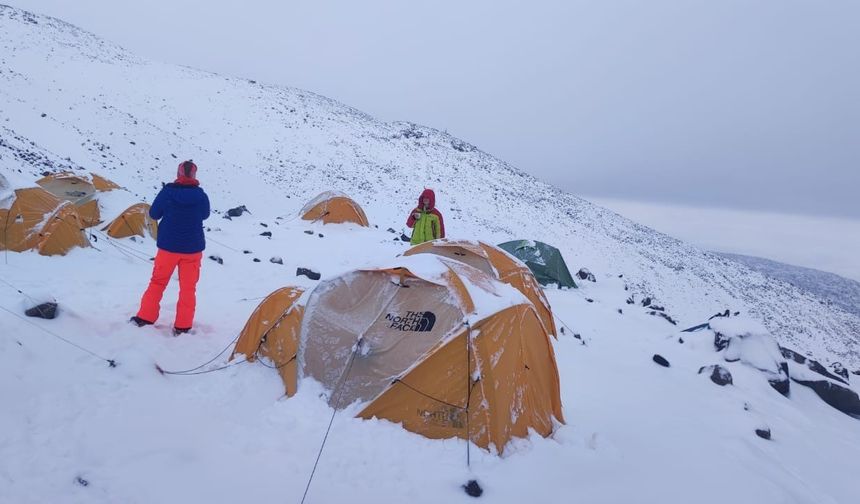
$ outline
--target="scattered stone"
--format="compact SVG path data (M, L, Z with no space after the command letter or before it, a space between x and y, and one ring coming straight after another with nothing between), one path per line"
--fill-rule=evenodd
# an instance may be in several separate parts
M670 364L667 359L666 359L662 356L658 354L654 354L652 358L653 361L659 365L667 368L670 367Z
M319 233L318 236L320 238L324 238L324 235L321 233Z
M53 319L56 317L58 305L56 302L46 302L33 307L24 311L26 316L47 319Z
M462 485L467 495L475 498L479 497L483 494L483 490L476 480L469 480L466 484Z
M617 310L619 314L623 314L623 312L621 308L620 308Z
M848 378L847 371L842 368L845 372L844 376L841 372L840 375L831 373L819 362L808 358L790 349L780 346L780 352L785 358L793 361L798 364L804 364L809 369L823 376L833 380L838 381L847 385L848 383Z
M48 115L46 113L42 113L41 116L43 118L44 118Z
M393 228L389 228L386 230L390 233L396 233L396 232Z
M586 268L582 268L578 271L577 275L581 280L585 280L593 282L596 282L596 279L594 275Z
M258 258L253 258L253 262L257 262L258 263L262 261Z
M594 300L590 298L586 298L586 301L589 303L593 303L594 301Z
M831 364L832 371L837 375L842 376L845 380L849 380L850 375L848 371L841 362L835 362Z
M274 264L284 265L283 264L283 259L280 257L275 256L270 258L270 262Z
M306 234L311 235L315 234L313 233L315 232L311 230L307 230L303 232Z
M223 260L220 256L214 255L210 255L209 258L210 259L218 263L223 265Z
M83 487L87 487L89 485L89 481L80 476L76 476L75 483Z
M258 224L264 227L268 227L268 224L261 222Z
M770 440L771 438L771 432L769 428L765 427L763 428L759 428L755 430L756 435L766 440Z
M641 306L646 307L647 307L651 304L652 300L651 297L645 297L641 302Z
M579 340L582 341L582 338L580 334L576 333L573 334L574 338Z
M831 381L825 380L807 380L792 378L797 383L809 387L825 402L834 408L849 415L856 416L860 416L860 398L856 392Z
M660 312L656 311L649 311L648 314L661 317L666 320L673 325L677 325L677 321L676 321L669 315L661 311Z
M565 333L565 328L563 327L560 328L560 332L563 336Z
M296 272L296 276L299 276L303 275L307 277L312 280L318 280L321 278L321 274L312 270L307 268L299 267Z
M685 341L684 341L683 337L679 337L678 339L678 343L680 344L684 344Z
M710 316L708 320L711 320L715 318L724 317L729 317L730 315L730 310L726 308L725 312L714 314L716 315Z
M251 254L252 252L253 251L247 250L243 250L243 254Z
M635 303L634 296L632 296L626 299L626 304L631 305Z
M232 217L238 217L242 215L242 214L246 212L250 214L250 212L245 205L241 205L234 208L229 209L224 216L225 219L231 220Z
M725 368L719 365L712 365L710 366L704 366L699 369L698 374L702 374L707 372L710 373L710 378L712 382L720 386L732 385L733 381L731 373Z
M405 234L401 233L400 240L404 242L411 242L411 237L410 237Z
M271 238L272 236L272 232L270 231L266 231L261 233L260 232L260 236L265 236L263 237Z

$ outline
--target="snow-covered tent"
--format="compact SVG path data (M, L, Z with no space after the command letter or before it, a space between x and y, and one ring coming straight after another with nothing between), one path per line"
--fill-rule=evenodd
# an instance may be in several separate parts
M0 250L9 250L19 252L27 250L36 250L43 255L64 255L75 246L88 247L90 242L83 231L84 225L75 205L63 201L41 188L35 187L14 190L15 197L8 208L0 208Z
M305 205L300 212L302 219L315 222L320 221L325 224L346 223L354 223L364 227L368 227L369 223L364 211L360 205L343 193L336 191L327 191L320 194Z
M556 248L543 242L528 240L515 240L500 244L499 247L516 257L527 265L541 285L548 285L555 284L561 287L577 288L577 286L566 264L560 251Z
M554 318L550 307L549 302L531 271L525 264L498 247L478 241L440 239L428 242L415 246L405 252L404 256L426 253L434 254L454 259L472 266L517 289L534 305L548 333L552 335L557 335Z
M468 265L434 255L424 254L400 258L394 267L357 270L323 282L308 296L302 313L295 288L273 293L254 313L245 328L256 326L255 335L241 338L234 353L256 358L265 344L273 366L281 371L296 360L298 378L318 380L327 391L329 404L337 409L360 402L359 418L383 418L430 438L462 437L488 450L492 444L500 454L511 438L527 436L530 430L549 437L556 422L563 422L558 372L549 336L533 304L517 290ZM297 351L292 356L298 318L301 322ZM292 392L291 375L284 378L288 395ZM257 336L263 327L273 327L262 337Z
M158 223L149 216L150 205L143 203L136 203L128 208L102 229L111 237L116 238L124 238L132 236L144 236L148 233L153 239L157 239Z
M58 198L72 203L76 206L84 227L93 227L101 222L100 210L97 193L108 191L119 188L118 185L104 178L94 174L90 176L68 172L62 172L46 175L35 183Z

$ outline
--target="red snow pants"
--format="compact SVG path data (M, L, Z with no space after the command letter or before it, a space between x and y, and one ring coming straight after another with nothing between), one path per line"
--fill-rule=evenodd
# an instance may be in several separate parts
M175 253L159 249L155 258L152 276L148 287L142 297L139 310L137 316L146 321L154 323L159 318L160 304L164 291L174 271L178 267L180 288L178 301L176 307L176 315L174 327L184 329L192 327L196 304L196 285L199 279L201 266L202 252L189 254Z

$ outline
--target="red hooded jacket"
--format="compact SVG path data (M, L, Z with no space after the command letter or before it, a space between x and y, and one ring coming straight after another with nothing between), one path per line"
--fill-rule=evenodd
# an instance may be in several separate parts
M431 189L424 189L418 199L418 206L411 211L406 223L408 227L413 228L416 221L414 214L421 211L423 207L423 198L429 198L429 204L426 211L435 215L438 217L440 226L440 238L445 238L445 230L443 216L435 207L435 192Z

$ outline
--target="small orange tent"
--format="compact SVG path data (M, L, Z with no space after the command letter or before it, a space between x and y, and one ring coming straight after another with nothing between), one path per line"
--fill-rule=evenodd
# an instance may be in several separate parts
M150 205L143 203L138 203L131 206L123 212L109 224L101 229L114 238L124 238L132 236L144 236L147 232L152 238L157 239L158 223L149 216Z
M542 289L529 268L517 259L497 247L478 241L456 240L441 239L423 243L415 246L406 251L403 255L408 256L425 253L435 254L457 260L472 266L517 289L530 300L535 307L548 333L555 336L557 331L550 305Z
M325 224L346 223L354 223L364 227L369 227L369 222L362 208L353 200L344 194L336 191L328 191L320 194L305 205L300 212L302 220L315 221L321 221Z
M89 242L82 230L84 226L74 205L62 201L42 188L16 189L14 200L9 209L0 209L0 225L3 229L0 233L0 250L23 251L33 249L44 255L63 255L76 246L84 247L89 246Z

